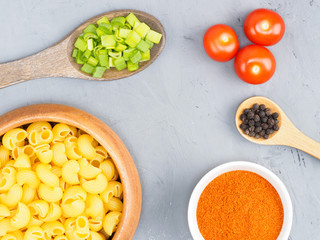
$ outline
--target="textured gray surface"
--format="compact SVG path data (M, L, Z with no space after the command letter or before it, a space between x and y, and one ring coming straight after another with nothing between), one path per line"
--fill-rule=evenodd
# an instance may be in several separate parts
M162 54L150 67L135 76L118 81L108 82L93 82L75 79L40 79L16 85L0 90L0 114L25 105L50 102L70 105L84 110L98 117L110 126L122 139L133 156L141 177L143 192L143 205L140 223L134 239L147 239L151 240L170 239L180 240L191 239L187 224L187 206L190 195L196 183L207 171L220 164L236 160L248 160L265 166L277 174L284 182L288 188L294 204L294 220L290 240L309 239L315 240L320 239L320 187L320 161L302 152L285 147L260 146L248 142L239 135L234 125L234 114L239 103L246 98L255 95L264 95L276 101L299 128L314 139L320 141L320 83L319 78L320 1L260 0L225 1L199 0L188 0L184 1L172 0L153 1L129 0L124 1L82 0L19 0L10 1L0 0L0 27L1 31L0 46L1 51L0 62L8 61L35 53L55 43L86 19L106 11L127 8L135 8L149 13L157 17L164 25L167 35L167 44ZM278 44L269 48L274 54L277 61L277 70L272 80L261 86L248 85L239 80L234 73L232 61L223 64L212 61L207 57L202 47L202 37L206 29L212 24L225 23L233 27L239 36L241 47L249 43L244 36L242 27L245 16L252 10L259 7L274 9L283 16L287 28L283 40Z

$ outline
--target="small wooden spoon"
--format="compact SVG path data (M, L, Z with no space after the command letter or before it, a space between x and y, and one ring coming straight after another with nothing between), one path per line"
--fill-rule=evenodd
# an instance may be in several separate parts
M114 80L130 76L143 70L151 64L159 55L164 47L166 40L165 32L161 23L153 16L141 11L133 10L127 9L129 10L120 10L103 13L88 20L78 27L71 33L63 39L54 45L36 54L14 61L0 64L0 88L6 87L17 83L37 78L56 77L60 77L79 78L91 80ZM163 36L159 44L154 44L154 46L151 50L151 60L141 63L138 70L130 72L126 69L121 71L118 71L114 68L107 70L101 79L94 78L80 70L81 65L77 64L72 57L73 45L78 36L82 33L83 29L91 23L94 23L102 17L105 16L110 20L115 17L128 15L130 12L134 13L141 22L144 22L150 26L150 28L162 34Z
M269 99L261 96L258 96L249 98L242 102L238 108L236 113L235 120L236 126L240 134L245 138L250 141L258 144L271 145L283 145L293 147L301 150L319 159L320 159L320 143L317 142L305 135L299 130L295 126L289 119L281 108L275 103ZM242 129L240 129L241 119L240 121L240 116L245 108L251 108L254 103L265 104L266 107L271 109L272 112L277 112L279 115L279 131L277 131L273 134L267 139L257 139L249 136L243 133Z

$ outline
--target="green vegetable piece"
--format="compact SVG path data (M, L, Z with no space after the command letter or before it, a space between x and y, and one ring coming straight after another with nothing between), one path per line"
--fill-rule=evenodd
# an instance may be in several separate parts
M91 51L87 49L82 56L82 60L87 61L91 55Z
M129 71L134 71L138 69L139 69L139 63L135 63L135 64L130 61L129 62L128 60L127 65Z
M74 46L83 52L87 49L87 42L82 38L80 37L79 36L74 44Z
M76 57L76 63L79 64L84 64L85 63L82 59L83 51L82 53L79 49Z
M148 40L146 40L144 41L150 45L149 49L153 49L152 48L154 45L154 43Z
M98 57L99 61L99 65L105 67L109 68L109 58L107 54L99 54Z
M136 16L132 13L130 13L126 18L126 20L130 25L132 27L134 26L135 22L141 23L140 22Z
M144 38L150 29L150 28L147 24L143 23L139 24L135 30L141 37L142 38Z
M98 45L94 47L93 54L96 59L97 57L100 52L100 50L104 47L99 43ZM107 51L106 49L105 51Z
M119 30L119 37L123 38L127 38L129 34L131 31L132 30L121 28Z
M126 68L127 66L126 62L122 56L121 58L117 59L114 60L114 64L117 70L120 71Z
M146 36L146 40L148 40L154 43L158 44L160 41L162 37L162 34L159 33L153 30L149 30L149 31Z
M135 63L133 64L137 63L141 60L142 56L140 51L139 50L135 50L132 54L129 59L132 63Z
M97 24L100 25L101 23L105 23L110 24L110 23L106 16L103 17L97 21Z
M101 37L101 42L102 46L106 48L107 49L114 49L116 45L116 43L115 36L113 35L104 35L102 36Z
M142 57L140 61L141 62L142 62L150 60L150 50L146 50L148 51L142 53L142 55L141 53Z
M136 47L140 41L141 39L140 35L135 32L136 31L131 31L128 35L125 41L125 43L126 43L132 48Z
M104 73L105 72L107 68L105 67L97 66L93 72L93 75L92 76L96 78L102 78Z
M88 61L86 62L89 64L93 66L97 66L98 62L99 62L98 59L97 59L93 57L89 57Z
M127 49L127 46L118 42L116 46L115 51L120 52L125 51L123 50Z
M122 52L115 52L109 51L108 53L110 57L114 58L115 59L121 58L122 56Z
M125 29L131 30L132 28L130 24L128 23L124 23L126 24L122 27Z
M98 39L98 36L94 33L86 33L83 35L83 39L86 41L91 38L96 39Z
M74 58L76 58L78 54L78 52L79 50L75 48L73 51L72 56Z
M115 67L114 62L115 59L111 57L109 59L109 67Z
M92 33L96 34L96 30L97 28L95 24L89 24L83 31L83 33Z
M149 50L150 45L143 40L142 39L136 47L137 49L144 53L145 52Z
M114 17L111 21L111 25L121 27L125 25L125 23L126 19L123 17Z
M112 25L110 24L105 23L101 23L97 29L97 35L100 36L107 34L108 35L112 35L113 33Z
M92 74L95 69L95 67L87 63L86 63L82 66L81 71L82 71L89 74Z
M134 30L142 23L139 22L135 22L134 27L133 25L133 30Z
M92 40L91 38L87 40L87 49L91 51L93 51L94 47L94 45L93 38Z
M134 48L129 48L131 49L127 49L123 51L123 56L126 61L128 61L130 58L132 54L135 50Z

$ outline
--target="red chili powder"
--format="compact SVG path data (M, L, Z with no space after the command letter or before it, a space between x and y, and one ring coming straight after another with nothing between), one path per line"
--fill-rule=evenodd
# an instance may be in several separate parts
M276 240L282 228L284 215L283 206L279 194L271 184L265 179L257 174L247 171L232 171L223 174L214 179L204 190L200 197L197 208L197 222L200 231L205 240Z

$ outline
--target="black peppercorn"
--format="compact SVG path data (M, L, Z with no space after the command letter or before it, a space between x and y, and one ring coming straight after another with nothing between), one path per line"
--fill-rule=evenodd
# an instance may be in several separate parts
M243 113L246 114L248 114L250 110L247 108L245 109L244 109Z
M264 136L265 134L265 130L263 130L260 132L260 136Z
M274 131L278 131L279 129L279 127L276 123L273 127L273 128Z
M241 114L240 116L240 120L243 121L247 119L246 115L245 114Z
M262 125L261 123L261 127L265 130L268 129L269 125L265 123L264 123Z
M260 118L266 117L265 116L265 112L264 111L260 111L259 114Z
M260 121L260 119L259 115L256 114L254 117L254 121L256 122Z
M250 131L248 130L250 129L246 129L245 131L244 129L244 132L247 136L248 135Z
M254 120L249 120L248 124L250 125L248 126L254 126L255 122Z
M265 112L266 116L270 116L272 112L271 111L271 110L267 108Z
M259 139L261 136L258 134L256 134L255 137L257 139Z
M270 118L270 120L269 118L267 123L271 126L273 126L275 124L274 119Z
M250 132L254 132L255 128L254 126L251 126L248 128Z
M266 123L268 121L268 117L263 117L262 120L263 123Z
M251 111L250 110L248 114L247 115L248 120L249 119L253 119L254 117L254 113Z
M259 106L260 110L265 110L266 108L267 107L263 104L262 104Z
M274 132L274 130L269 128L269 129L266 130L266 134L269 135L273 134Z
M276 119L279 117L279 114L276 112L272 114L273 118Z
M269 137L270 136L266 134L262 137L264 137L264 139L268 139Z
M262 127L256 127L255 130L256 133L260 133L262 131Z
M259 105L257 103L252 106L253 110L258 110L259 109Z
M240 126L240 128L243 130L245 130L249 127L245 124L243 122Z
M255 122L255 127L257 127L261 126L261 121L257 122Z
M249 136L252 137L256 136L255 135L255 133L253 132L249 132Z

